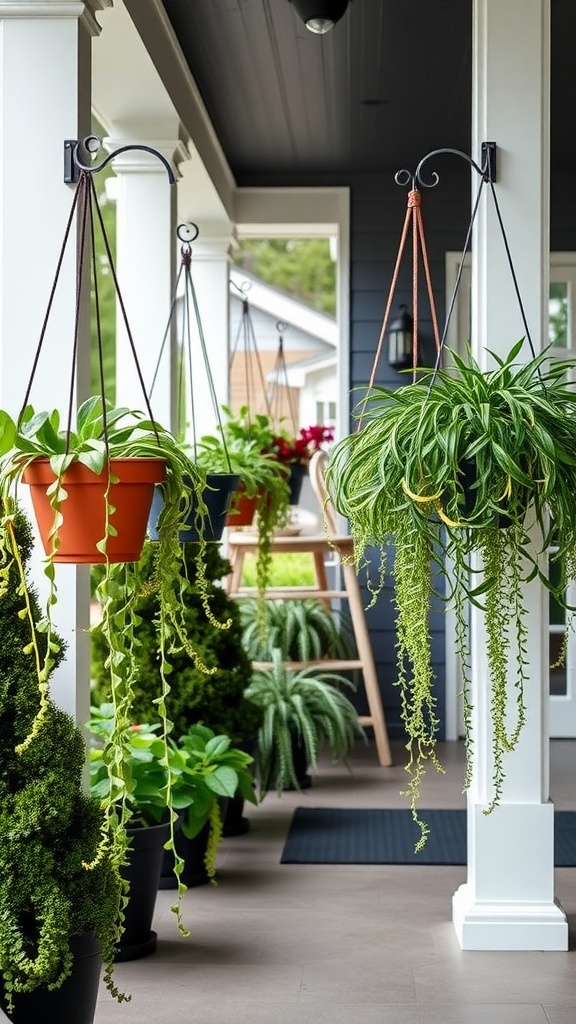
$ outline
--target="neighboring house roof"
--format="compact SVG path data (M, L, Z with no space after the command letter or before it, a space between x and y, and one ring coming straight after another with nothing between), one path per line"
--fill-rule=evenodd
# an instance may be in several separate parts
M338 342L338 329L336 319L315 310L305 304L263 281L254 275L236 268L230 268L231 296L240 300L240 291L244 291L250 306L258 309L277 320L298 328L300 330L335 348Z
M307 377L312 373L326 371L332 371L336 369L337 365L337 353L332 354L322 354L306 359L296 361L290 364L286 368L286 382L290 388L301 388L305 386ZM266 379L272 383L285 383L277 381L277 371L268 372Z

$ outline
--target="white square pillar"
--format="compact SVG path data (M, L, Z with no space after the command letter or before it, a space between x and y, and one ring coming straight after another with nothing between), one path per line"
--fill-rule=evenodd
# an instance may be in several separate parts
M568 926L564 913L554 899L553 807L548 798L548 709L547 605L543 586L535 581L525 587L528 675L525 691L527 720L517 749L504 759L506 777L501 804L488 815L483 814L492 794L491 728L483 614L477 607L471 607L474 774L468 797L468 879L453 897L453 921L463 949L522 950L567 950ZM481 141L497 142L498 180L496 190L533 342L538 352L547 333L549 186L549 34L550 0L474 0L473 155L479 164ZM474 354L484 368L489 363L488 348L503 356L525 332L494 209L486 187L473 239L472 341ZM527 344L523 356L531 358Z
M79 139L90 132L90 75L91 37L100 30L88 6L76 0L0 0L0 124L2 160L0 164L0 404L15 418L20 411L40 334L73 196L72 188L63 182L64 139ZM54 677L52 689L55 700L81 722L87 721L89 704L89 639L85 630L89 623L89 568L62 566L57 571L59 602L56 611L56 626L68 644L66 659ZM74 326L76 267L75 237L73 232L60 277L41 358L29 401L38 409L67 408ZM89 340L85 315L80 342L76 398L82 401L89 376ZM34 586L42 590L41 552L32 565ZM91 7L103 7L107 0L95 0Z

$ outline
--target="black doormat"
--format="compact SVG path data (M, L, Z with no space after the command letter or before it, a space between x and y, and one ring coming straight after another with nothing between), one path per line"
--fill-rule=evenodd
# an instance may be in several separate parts
M300 807L295 810L281 859L282 864L381 864L464 865L467 861L466 832L466 810L452 809L421 810L421 817L430 826L430 833L423 849L415 855L414 847L421 834L408 809L343 809ZM555 867L576 867L576 811L557 811L554 817Z

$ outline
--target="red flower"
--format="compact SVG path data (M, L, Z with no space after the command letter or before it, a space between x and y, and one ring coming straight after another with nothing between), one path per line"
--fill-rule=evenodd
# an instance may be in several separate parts
M320 425L314 425L309 427L301 429L298 437L292 438L286 435L276 436L273 440L273 450L278 460L287 464L295 464L307 462L315 451L319 450L323 442L332 442L334 438L334 428Z

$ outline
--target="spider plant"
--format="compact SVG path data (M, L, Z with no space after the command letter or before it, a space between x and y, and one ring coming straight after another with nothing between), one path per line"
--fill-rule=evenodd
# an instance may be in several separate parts
M355 737L363 735L355 708L343 692L341 688L353 688L353 684L343 676L314 668L304 668L297 671L289 670L284 665L281 651L276 647L272 652L272 663L270 669L256 671L244 695L263 711L263 720L259 733L255 760L261 796L265 794L275 779L276 790L279 794L287 787L300 788L294 763L294 743L302 746L309 766L316 769L320 751L324 742L328 743L333 758L345 760L351 751Z
M472 746L467 619L468 599L484 608L493 739L493 792L486 813L501 799L504 776L503 755L516 747L525 719L526 633L523 585L537 575L558 601L564 603L567 583L576 576L576 391L569 379L576 365L572 360L551 360L548 351L519 363L523 341L517 342L504 359L491 353L495 367L483 372L468 352L466 360L451 352L452 368L423 372L416 382L395 390L374 386L360 407L361 429L337 443L327 466L326 482L338 510L349 519L358 565L367 562L369 547L380 548L379 580L372 585L376 595L383 581L388 553L394 548L393 573L397 614L397 673L402 695L401 712L408 739L411 808L424 842L427 830L416 813L419 788L428 761L441 770L435 749L438 727L428 612L432 596L455 605L457 644L461 660L468 763L465 785L469 784ZM552 578L544 567L544 555L554 543ZM509 707L508 675L513 676L513 707Z
M306 662L326 658L343 659L354 657L354 642L350 623L344 615L331 609L315 598L300 600L267 600L265 606L265 635L262 634L258 601L252 598L239 599L240 619L243 628L242 641L251 661L270 661L272 648L279 648L285 661Z

